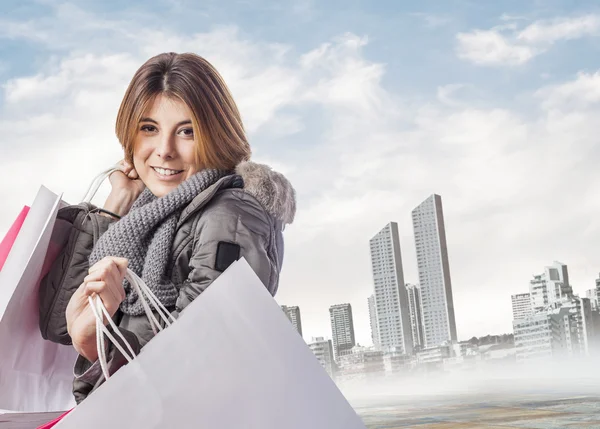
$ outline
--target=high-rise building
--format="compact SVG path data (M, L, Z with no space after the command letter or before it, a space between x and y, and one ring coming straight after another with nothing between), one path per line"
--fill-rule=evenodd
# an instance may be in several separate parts
M530 293L523 293L519 294L511 295L512 303L513 320L517 320L524 319L532 315L531 297Z
M281 307L284 312L295 328L302 337L302 328L300 310L298 306L288 306L282 305Z
M340 357L352 352L352 348L356 345L352 313L352 309L350 304L337 304L339 305L334 305L329 308L332 333L332 338L334 350L334 357L337 362Z
M407 292L404 283L398 228L396 222L390 222L370 240L370 250L374 288L374 295L379 337L379 346L382 352L394 352L404 354L412 354L413 346L408 299Z
M592 308L592 310L597 310L598 308L598 301L597 292L595 288L594 289L590 289L586 291L586 298L590 300L590 304Z
M599 277L595 282L596 284L596 299L598 303L599 308L600 306L600 274Z
M377 325L377 318L375 298L374 293L368 297L369 317L370 321L371 333L371 338L375 349L378 350L380 349L379 338L379 333Z
M332 340L326 340L322 337L312 338L312 342L308 345L312 352L313 352L317 359L330 376L333 377L335 373L335 366L333 349Z
M423 331L422 320L421 305L420 290L417 285L407 284L406 287L408 295L411 324L413 343L415 347L421 347L423 343Z
M569 283L568 269L566 265L555 261L552 265L545 267L544 273L535 276L530 282L531 305L534 312L542 311L548 306L565 299L569 299L573 297L573 290Z
M569 299L564 299L568 302L562 305L570 309L570 313L575 323L577 336L577 344L579 348L578 352L582 354L588 355L593 345L595 333L594 330L594 317L591 302L589 299L580 297L576 295Z
M441 196L433 194L412 211L412 218L416 250L421 298L424 348L436 347L447 341L457 341L457 335L446 235Z

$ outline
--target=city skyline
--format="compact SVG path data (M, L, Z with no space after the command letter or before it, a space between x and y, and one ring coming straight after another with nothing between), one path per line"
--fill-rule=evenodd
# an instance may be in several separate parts
M521 319L525 319L528 317L537 317L540 321L545 320L545 316L534 315L533 310L533 301L531 297L531 292L526 292L510 295L512 306L512 310L511 314L514 321ZM596 284L596 288L585 290L583 298L590 300L590 308L594 309L600 301L600 272ZM539 283L539 278L542 276L534 274L529 282L530 288L532 288ZM556 264L562 267L566 270L566 264L554 262L554 267L551 265L544 268L547 273L549 268L556 268ZM501 335L510 334L510 332L495 333L491 332L481 336L490 335ZM418 285L407 283L405 285L406 289L413 288L418 288ZM333 340L329 337L325 335L320 337L312 337L313 342L317 338L322 338L331 341ZM371 307L371 301L373 296L372 295L367 298L367 307ZM330 307L347 306L350 304L334 304ZM464 338L456 340L459 342L467 341L471 338ZM376 343L372 341L371 345L377 348ZM364 346L366 345L356 342L356 345ZM575 292L571 292L570 296L577 295ZM372 324L369 328L372 329ZM354 323L352 327L354 330Z
M411 355L416 350L423 349L428 350L444 344L461 342L450 319L454 319L449 262L441 196L433 194L412 210L413 232L420 237L415 242L419 264L419 278L431 282L431 278L438 280L438 293L443 291L444 308L437 310L448 319L446 324L442 324L443 331L447 332L448 337L428 345L425 340L425 321L421 285L404 282L401 248L397 222L390 222L369 240L370 255L373 279L373 293L367 297L367 304L371 342L366 344L379 351ZM567 265L556 260L552 264L546 265L542 274L533 274L529 282L529 292L511 295L513 326L513 332L518 325L520 332L527 331L529 325L523 321L530 318L536 320L535 324L550 325L552 317L540 316L539 312L553 305L559 305L566 299L571 299L576 295L570 282ZM355 328L350 304L332 304L329 309L330 314L331 336L336 361L358 343L355 339ZM586 298L590 303L590 311L597 308L600 297L600 273L595 282L596 288L584 291ZM296 319L300 320L300 307L281 306L298 331ZM337 351L338 343L342 344L343 355ZM291 307L298 317L291 316ZM564 313L561 309L557 314ZM494 335L499 333L486 333Z
M533 312L566 296L572 296L576 294L569 280L569 276L566 264L555 261L551 264L546 266L543 274L533 274L529 282L530 292L510 295L512 303L512 320L533 315ZM388 262L394 265L390 271L391 275L404 280L400 241L396 222L390 222L373 237L369 241L371 252L371 264L373 276L373 286L377 284L375 274L376 266L384 265L381 261L386 257L385 252L379 254L374 257L374 252L379 248L388 250ZM426 347L422 313L421 287L419 283L415 284L405 282L403 288L406 295L405 299L407 304L412 347L408 354L412 354L412 350L417 346L421 348L431 348L448 341L458 342L465 341L472 337L465 337L461 340L456 331L445 341ZM441 195L433 194L412 211L413 223L413 230L415 230L415 212L426 203L432 202L435 214L435 225L442 237L436 237L444 251L440 259L445 266L442 270L442 276L447 276L449 281L449 268L447 248L445 241L445 228L441 203ZM369 345L378 350L386 350L385 346L381 344L377 309L376 294L372 293L367 299L368 322L371 342L355 343L362 346ZM590 300L592 309L600 303L600 273L598 275L595 288L586 290L582 293ZM486 332L480 336L506 334L511 330L503 332ZM391 299L400 301L400 292ZM554 295L550 296L548 290L554 291ZM334 304L333 307L350 304ZM353 337L355 331L354 324L352 324ZM452 283L448 282L451 294ZM417 338L424 343L418 344ZM415 240L416 246L419 241ZM421 313L420 317L415 315ZM456 326L454 321L454 330Z

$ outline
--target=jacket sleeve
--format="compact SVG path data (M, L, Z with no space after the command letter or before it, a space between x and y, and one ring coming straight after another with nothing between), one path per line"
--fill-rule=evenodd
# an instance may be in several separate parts
M78 405L81 402L94 390L102 384L105 380L99 360L92 362L89 361L79 354L74 366L73 394ZM107 359L107 368L110 375L112 375L119 369L127 363L127 360L109 340L105 337L105 347ZM141 351L141 346L139 342L139 338L133 332L119 327L118 329L130 346L136 355ZM108 325L108 329L124 349L128 349L119 336L115 334L114 330Z
M181 286L176 308L179 313L196 298L234 261L244 257L273 296L277 288L279 269L278 257L273 248L274 232L273 221L256 199L242 190L224 190L205 209L196 225L191 257L189 261L190 274Z

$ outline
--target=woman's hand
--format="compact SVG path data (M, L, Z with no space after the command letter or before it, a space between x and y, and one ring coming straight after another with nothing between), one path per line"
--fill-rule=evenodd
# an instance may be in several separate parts
M89 274L71 298L66 310L67 330L78 353L91 362L95 361L98 357L96 343L96 319L88 301L88 297L95 295L99 296L108 312L112 317L125 297L125 292L122 285L129 261L125 258L105 257L89 269ZM104 317L104 323L108 324L108 320Z
M120 216L126 215L129 211L133 203L144 189L144 184L140 179L134 167L123 159L119 164L122 171L117 171L112 173L109 178L112 188L111 192L108 197L104 206L105 209Z

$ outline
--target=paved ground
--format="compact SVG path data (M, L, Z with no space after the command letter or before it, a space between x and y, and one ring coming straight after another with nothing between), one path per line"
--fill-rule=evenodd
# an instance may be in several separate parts
M498 384L489 385L485 390L478 393L465 393L464 389L456 389L435 395L416 393L416 386L404 386L398 394L383 397L378 393L371 394L361 401L350 401L369 429L398 429L402 428L431 429L519 429L527 428L538 429L600 429L600 383L595 382L585 387L582 382L573 383L570 390L563 389L559 392L552 392L552 386L560 383L549 382L547 386L523 389L506 388ZM50 421L60 413L52 413L12 415L4 415L0 414L0 429L33 429L43 422ZM475 392L472 388L467 392Z
M502 395L495 397L470 397L429 399L417 398L415 402L404 399L400 405L387 404L379 407L367 406L354 406L369 429L386 429L407 428L430 429L489 429L530 428L542 429L585 428L600 428L600 395L568 397L557 397L553 395L535 394L509 398Z

